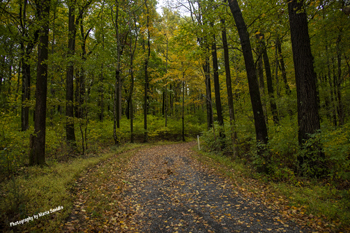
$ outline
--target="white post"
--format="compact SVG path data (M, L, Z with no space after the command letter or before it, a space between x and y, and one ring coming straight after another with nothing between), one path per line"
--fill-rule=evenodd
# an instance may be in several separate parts
M200 144L199 135L197 135L198 147L199 151L200 149Z

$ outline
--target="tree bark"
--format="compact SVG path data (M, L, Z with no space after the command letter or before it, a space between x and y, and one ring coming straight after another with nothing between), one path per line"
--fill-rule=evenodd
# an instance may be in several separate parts
M264 38L262 38L261 43L262 43L263 51L263 57L265 68L266 78L267 82L267 86L269 97L270 106L273 118L274 124L277 125L279 124L279 120L278 115L277 108L274 95L274 91L273 87L272 78L271 68L268 56L265 42L264 41L263 42ZM264 37L263 34L262 37Z
M74 73L74 62L71 60L75 52L75 38L76 34L75 17L75 9L76 1L71 1L69 4L69 23L68 28L69 26L68 39L68 63L66 78L66 134L67 142L70 147L74 148L76 147L76 143L74 125L74 109L73 105L74 89L73 83Z
M213 127L213 121L212 102L211 93L210 74L210 68L209 57L206 57L205 60L205 64L204 62L203 68L205 75L206 94L206 99L207 117L207 124L208 130Z
M268 138L267 129L264 116L260 97L258 81L255 68L248 31L238 4L237 0L229 0L229 5L237 27L240 38L242 48L245 61L245 65L248 79L249 90L250 94L254 117L256 136L257 143L258 147L258 154L263 156L264 149L259 144L267 144Z
M316 133L320 128L319 114L317 104L316 81L316 76L313 65L313 57L311 52L310 39L308 31L308 26L307 17L304 6L304 1L293 0L288 3L289 18L290 24L292 46L295 74L297 92L298 122L299 128L298 133L299 145L303 148L305 142L310 138L310 134ZM299 166L301 168L305 162L309 164L310 160L306 157L298 156ZM324 156L321 151L320 145L318 145L318 156L322 157ZM310 164L311 167L317 164Z
M231 76L229 60L229 53L227 40L225 19L221 19L221 23L223 27L222 34L222 38L224 53L225 70L226 78L226 83L228 99L228 103L230 120L230 124L232 132L231 138L232 138L233 153L233 157L238 155L238 151L236 145L236 141L237 137L234 110L233 96L232 91Z
M40 42L38 48L37 76L36 93L35 119L34 126L34 134L30 138L31 144L29 160L29 165L45 165L45 147L46 125L46 115L47 83L47 73L48 69L47 65L48 53L49 16L50 6L50 0L41 0L36 2L37 12L38 18L41 22L40 35Z
M259 80L259 88L262 100L261 99L262 105L262 107L263 111L265 117L266 115L265 121L268 126L268 120L266 106L266 101L265 88L264 75L263 60L262 55L263 51L261 43L257 43L259 44L258 47L259 54L257 62L257 69Z
M114 94L113 109L113 135L114 141L116 145L119 144L119 139L116 130L116 128L120 129L120 102L121 86L120 69L121 49L120 37L119 26L119 1L117 0L115 2L116 8L115 25L117 44L117 64L115 76Z
M216 44L216 40L215 35L213 35L212 52L213 67L213 71L215 94L215 100L217 111L218 121L220 126L222 126L224 125L222 113L222 109L220 91L220 86L219 79L218 66L217 53Z
M213 35L212 50L213 69L214 77L214 78L215 100L217 113L218 121L219 125L223 127L224 125L223 117L222 113L222 109L220 91L220 86L219 79L218 66L217 53L216 44L216 40L215 35ZM222 139L226 137L225 136L224 131L220 129L219 132L220 136ZM222 150L226 147L225 146L224 140L221 140L221 148Z
M147 55L144 64L145 79L144 94L144 131L145 129L144 136L144 142L148 142L147 122L148 104L148 91L149 87L148 74L148 64L150 56L150 42L149 19L150 21L149 14L149 9L147 4L147 0L145 0L145 4L147 12L147 21L146 25L147 31Z
M284 58L282 52L282 44L279 36L277 36L276 45L278 53L279 60L281 72L282 72L282 77L285 87L286 94L289 96L291 93L291 91L289 85L287 81L287 73L285 67Z
M339 35L336 43L337 51L337 66L338 70L336 90L337 94L338 106L338 112L339 126L342 126L344 123L344 115L342 99L341 93L342 73L342 69L341 65L342 61L342 54L340 46L342 29L341 31L340 29L340 35Z

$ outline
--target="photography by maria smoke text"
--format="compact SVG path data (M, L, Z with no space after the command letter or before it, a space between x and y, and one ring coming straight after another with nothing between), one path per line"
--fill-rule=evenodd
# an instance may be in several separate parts
M35 220L33 219L38 219L38 218L49 214L52 213L59 211L63 209L63 206L59 206L53 209L48 210L50 211L41 212L36 215L31 216L33 217L28 217L19 221L13 222L10 223L11 228L13 226L14 226L25 223L31 221Z

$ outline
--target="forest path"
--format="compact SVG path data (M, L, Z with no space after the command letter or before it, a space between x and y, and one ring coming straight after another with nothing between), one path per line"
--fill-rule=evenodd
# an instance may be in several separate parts
M258 200L249 198L241 194L231 180L220 177L212 172L191 156L195 142L147 147L140 149L130 159L127 167L118 179L124 184L122 188L115 183L107 182L98 187L110 187L101 193L90 194L89 201L85 198L80 198L81 208L85 208L83 212L90 212L89 216L81 217L77 216L72 219L81 219L71 221L64 230L70 231L77 230L97 230L105 232L149 232L153 233L160 232L307 232L292 222L285 220L275 212L265 206ZM98 211L98 205L104 206L101 195L107 198L111 204L105 205L101 214L97 214L87 206L97 205L94 210ZM112 168L108 177L113 176ZM118 200L115 205L111 200Z

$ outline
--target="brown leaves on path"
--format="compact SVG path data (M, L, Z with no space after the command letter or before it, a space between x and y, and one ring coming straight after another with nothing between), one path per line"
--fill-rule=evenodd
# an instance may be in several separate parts
M129 164L129 171L125 177L128 182L124 191L124 201L131 206L135 213L131 220L124 230L130 232L270 232L299 232L303 230L292 222L284 221L281 216L266 207L259 201L243 196L231 182L220 177L204 167L191 156L194 143L178 144L152 147L139 151L131 160Z
M230 180L220 177L202 165L191 156L194 143L182 143L178 144L147 147L141 149L132 156L125 156L104 166L88 176L89 182L84 182L77 195L76 208L76 214L65 226L64 231L75 231L128 232L262 232L307 232L294 223L286 220L271 209L267 208L261 201L241 194L242 190L237 188ZM125 162L128 162L128 166L124 167Z

